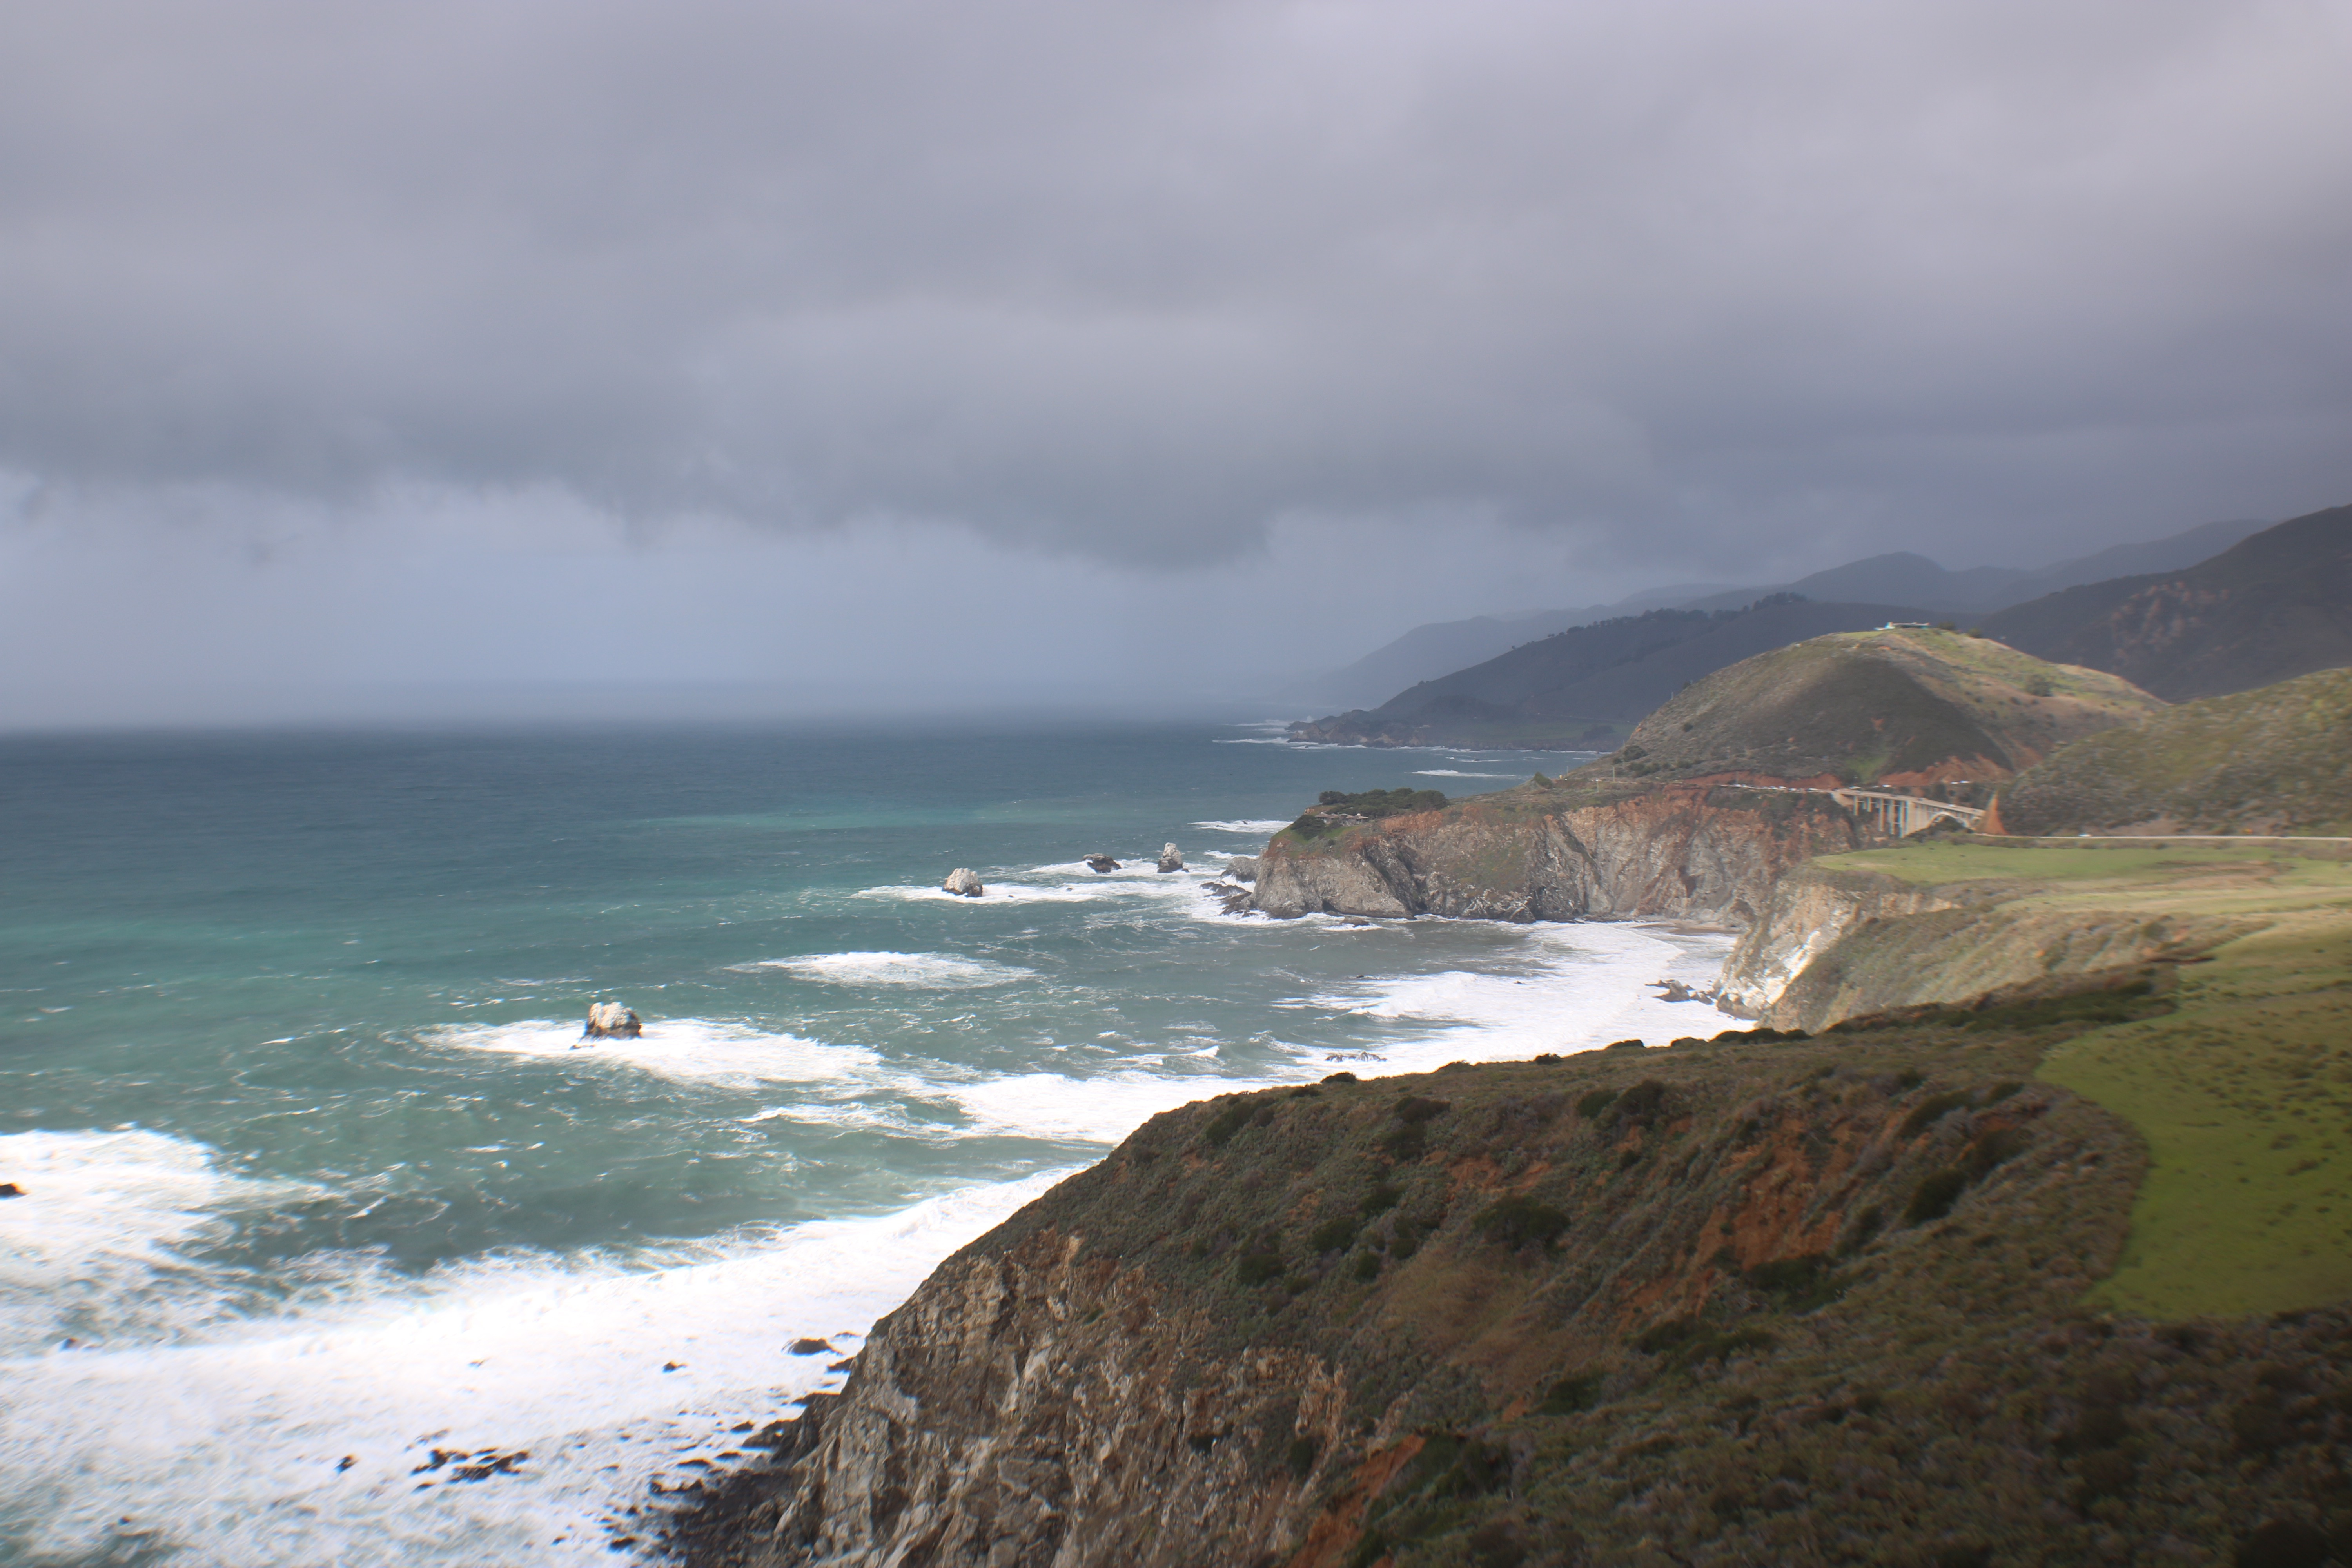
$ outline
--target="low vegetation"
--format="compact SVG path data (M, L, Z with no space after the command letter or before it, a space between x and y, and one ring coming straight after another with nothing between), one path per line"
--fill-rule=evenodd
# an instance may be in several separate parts
M2009 833L2025 835L2139 832L2352 835L2352 670L2336 668L2235 695L2190 702L2069 746L2014 779L2000 795L2000 825Z
M2153 1166L2136 1200L2129 1247L2098 1300L2152 1316L2293 1310L2352 1298L2352 855L2343 847L2179 845L2144 841L2021 846L1983 843L1924 844L1826 858L1814 864L1829 872L1866 870L1938 889L1968 901L1967 910L1885 921L1834 946L1904 950L1906 926L1958 921L1932 944L1945 955L1964 954L1972 933L2092 927L2107 921L2225 937L2161 975L2167 984L2028 1002L2007 1014L2076 1031L2037 1068L2041 1080L2063 1085L2127 1120L2150 1146ZM2011 970L2025 974L2048 963L2046 940L2019 945ZM1932 958L1908 964L1914 984L1936 986Z
M1714 673L1676 694L1636 727L1627 746L1583 772L1664 779L1717 777L1916 787L1955 780L1989 786L2078 739L2158 711L2162 704L2111 675L2044 662L1990 640L1932 627L1835 634L1765 653Z
M2146 1243L2131 1220L2147 1156L2136 1128L2068 1089L2112 1028L2074 1012L2030 1005L1870 1020L1809 1039L1766 1029L1398 1079L1233 1096L1156 1118L1110 1158L975 1246L998 1252L1046 1230L1084 1237L1089 1253L1148 1273L1165 1305L1203 1324L1202 1355L1294 1345L1329 1359L1349 1389L1344 1418L1308 1431L1296 1403L1229 1416L1215 1447L1268 1455L1266 1475L1304 1490L1345 1542L1333 1563L1457 1568L1632 1562L1973 1563L2105 1561L2111 1542L2170 1543L2180 1560L2259 1562L2280 1542L2352 1542L2352 1507L2335 1458L2352 1432L2352 1316L2335 1309L2248 1317L2243 1289L2211 1316L2089 1289Z
M1349 794L1337 791L1323 791L1317 803L1290 825L1288 831L1298 838L1309 840L1355 824L1444 808L1449 800L1440 790L1401 787Z

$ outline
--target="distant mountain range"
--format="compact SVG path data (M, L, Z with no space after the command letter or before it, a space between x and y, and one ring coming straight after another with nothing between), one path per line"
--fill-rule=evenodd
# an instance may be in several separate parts
M2161 540L2122 545L2040 569L1981 568L1950 572L1919 553L1892 552L1833 567L1789 583L1748 586L1693 582L1646 591L1611 605L1493 616L1420 626L1318 683L1319 700L1340 707L1377 704L1413 685L1476 665L1518 647L1570 628L1662 609L1716 610L1738 608L1776 594L1793 593L1816 602L1906 606L1917 613L1979 615L2019 605L2062 589L2125 576L2173 572L2206 560L2266 526L2260 520L2211 522Z
M1687 607L1656 608L1565 628L1399 691L1379 705L1292 727L1293 738L1308 742L1612 750L1629 727L1696 680L1759 653L1828 634L1864 630L1892 622L1955 622L1930 593L1898 600L1812 600L1805 587L1838 592L1892 586L1989 593L1983 573L1948 573L1919 557L1893 555L1833 569L1735 609L1715 595ZM2168 701L2234 691L2352 663L2352 506L2262 529L2196 563L2066 587L1975 621L1986 636L2038 658L2115 673ZM2248 528L2233 522L2085 559L2112 564ZM2072 563L2008 579L2045 581L2083 569Z
M2260 531L2192 567L2126 576L2068 589L1994 615L1982 623L1986 633L2043 658L2112 671L2172 701L2244 691L2319 669L2352 666L2352 505L2307 515Z
M1818 604L1780 596L1742 611L1661 609L1569 628L1436 679L1418 683L1370 710L1356 710L1292 729L1294 740L1381 745L1443 744L1553 749L1572 745L1611 751L1633 723L1692 682L1738 660L1827 633L1860 631L1926 614L1899 605Z

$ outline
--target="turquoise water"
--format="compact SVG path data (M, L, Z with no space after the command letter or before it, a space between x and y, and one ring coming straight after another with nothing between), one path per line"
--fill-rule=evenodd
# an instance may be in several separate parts
M1224 916L1202 884L1321 790L1414 785L1470 794L1524 776L1526 756L1290 748L1238 730L814 734L717 729L526 734L195 735L0 741L0 1177L26 1187L0 1214L0 1560L33 1563L610 1562L653 1498L720 1459L735 1422L785 1414L835 1359L787 1355L790 1339L827 1335L844 1352L942 1255L1163 1107L1251 1083L1582 1047L1708 1024L1642 992L1654 977L1712 978L1719 940L1620 927L1525 928L1427 921L1360 927ZM578 1021L594 1000L619 1000L646 1019L643 1040L582 1044ZM475 1482L422 1465L451 1447L532 1455ZM959 865L989 884L977 901L938 890ZM1184 874L1150 869L1162 841L1183 849ZM1079 862L1098 850L1131 864L1100 876Z

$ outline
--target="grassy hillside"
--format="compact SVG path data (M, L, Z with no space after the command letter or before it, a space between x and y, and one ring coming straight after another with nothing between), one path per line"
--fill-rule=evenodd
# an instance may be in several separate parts
M1951 780L1995 781L2036 763L2067 742L2155 711L2161 704L2119 679L2090 669L2052 665L1990 640L1938 630L1878 630L1822 637L1744 660L1680 690L1636 728L1628 745L1600 771L1665 778L1723 776L1917 785Z
M2352 670L2324 671L2240 694L2192 702L2073 743L2016 778L2000 793L2000 824L2006 832L2027 835L2127 832L2352 834Z
M2320 669L2352 666L2352 507L2340 507L2277 524L2183 572L2117 579L2067 590L1989 616L1983 624L1988 634L2042 657L2114 672L2166 699L2177 700L2242 691Z
M1690 682L1756 654L1822 634L1877 626L1890 620L1925 618L1925 612L1884 605L1792 602L1765 603L1742 611L1664 610L1576 627L1521 646L1486 662L1408 689L1374 710L1335 716L1293 729L1298 739L1389 744L1505 744L1562 749L1613 745L1628 726Z
M1949 890L1969 889L1988 922L2012 911L2130 916L2145 921L2231 922L2247 932L2182 969L2160 1015L2087 1031L2052 1051L2038 1072L2124 1117L2147 1140L2152 1163L2133 1210L2131 1237L2118 1269L2100 1289L2101 1302L2149 1316L2287 1310L2352 1297L2352 867L2344 857L2269 847L2064 845L2000 847L1978 844L1922 845L1822 858L1817 866L1882 873ZM1899 942L1898 920L1851 936L1833 949ZM2020 979L2039 969L2036 953L2019 953Z

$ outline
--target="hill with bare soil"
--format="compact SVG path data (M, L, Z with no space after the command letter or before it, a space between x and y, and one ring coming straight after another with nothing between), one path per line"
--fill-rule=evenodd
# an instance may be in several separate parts
M1573 781L1598 774L1669 779L1877 785L1900 789L1959 781L1990 783L2032 765L2067 743L2160 710L2162 703L2111 674L2047 662L1987 638L1928 627L1836 634L1775 649L1719 670L1677 693L1637 726L1627 744L1609 761L1567 776Z

